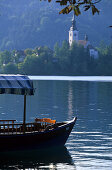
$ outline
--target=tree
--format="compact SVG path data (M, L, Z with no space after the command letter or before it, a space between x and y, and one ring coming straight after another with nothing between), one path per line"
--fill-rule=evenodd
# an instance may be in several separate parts
M24 50L24 53L27 55L32 55L33 51L32 49L28 48Z
M8 74L15 74L13 73L17 74L18 73L18 69L16 64L10 63L8 63L8 64L2 67L3 71L3 73Z
M77 17L80 13L81 15L81 9L83 6L84 10L85 11L86 11L90 9L92 10L92 14L95 15L93 14L98 13L99 15L99 11L96 7L96 4L100 2L102 0L55 0L56 2L60 4L60 6L65 6L65 8L64 8L58 13L62 14L60 13L66 14L71 13L69 12L74 11L74 12ZM48 0L48 2L50 2L53 0Z
M40 58L38 57L34 54L30 55L27 56L22 64L19 64L20 73L22 70L22 73L27 74L31 74L36 75L37 74L38 75L43 73L43 64Z
M0 52L0 63L1 65L5 64L9 64L7 63L11 62L11 53L9 51L5 50L4 52Z
M70 66L69 68L71 69L71 73L74 75L88 75L88 66L90 62L90 57L88 49L85 49L82 45L78 44L74 41L72 44L71 48L70 49L70 53L69 58Z
M56 42L54 46L54 57L57 57L55 58L59 57L60 53L60 48L58 42Z
M69 45L68 41L65 41L65 39L62 43L62 47L60 48L59 59L59 64L61 68L62 72L67 74L69 71L69 64L70 66L69 57Z

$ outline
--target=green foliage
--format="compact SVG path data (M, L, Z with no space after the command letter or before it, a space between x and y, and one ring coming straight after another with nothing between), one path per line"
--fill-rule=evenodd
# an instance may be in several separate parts
M0 52L0 63L1 65L6 64L10 62L11 62L12 57L11 59L11 53L9 51L5 50L4 52Z
M22 71L25 75L26 74L39 74L40 70L42 67L41 68L41 63L40 59L37 59L39 58L35 55L28 55L25 59L22 65L20 65L22 66L18 68L21 68L20 73L22 69Z
M12 1L6 0L2 0L0 3L1 8L0 13L1 14L0 18L1 22L0 27L0 50L11 50L15 49L17 50L30 48L34 49L37 46L42 46L46 45L53 49L55 42L59 41L59 45L64 39L68 39L68 31L70 27L72 15L71 14L67 15L59 15L58 13L61 9L60 5L54 1L50 3L41 2L37 0L10 0ZM107 0L103 0L102 2L97 4L99 10L100 8L101 10L100 14L98 17L97 15L93 16L89 13L91 13L91 9L87 12L83 12L83 15L80 15L77 20L77 26L82 35L86 33L89 37L89 40L93 42L95 44L93 45L98 45L99 41L103 38L105 42L109 44L111 40L110 35L111 37L111 29L107 28L111 23L111 17L112 1ZM81 12L83 11L83 6L82 9Z
M56 41L56 44L54 46L54 57L59 57L60 51L59 45Z
M74 42L71 47L70 53L71 67L72 71L74 75L82 75L86 74L86 75L90 74L88 72L88 67L90 59L90 57L88 49L86 51L86 48L85 50L83 46L79 45Z
M93 16L96 12L97 13L99 14L99 10L97 9L95 5L101 1L102 0L57 0L55 1L61 5L59 6L66 6L66 7L62 9L59 13L61 14L64 13L62 14L67 14L71 12L72 11L74 11L75 15L77 16L81 14L80 8L83 7L84 9L84 11L86 11L90 9L91 8ZM48 2L50 2L53 0L48 0Z
M59 46L57 42L54 47L54 51L53 51L49 48L46 46L41 47L37 47L33 50L31 49L27 49L22 52L25 52L26 56L22 63L21 61L20 63L19 58L21 55L22 51L18 51L18 52L14 50L12 52L6 51L0 53L1 69L1 73L6 73L11 74L18 73L32 75L74 75L72 76L79 75L112 75L112 44L108 45L108 46L101 42L98 49L99 53L99 58L97 59L92 58L94 57L90 57L89 50L87 47L86 50L83 46L73 42L72 46L70 48L67 41L63 41L61 46ZM17 62L15 61L15 57L10 57L16 55L14 54L18 54L18 58ZM8 63L4 63L4 58L6 62L6 58Z
M32 55L33 53L32 49L27 48L27 49L24 50L24 53L27 55Z
M10 63L6 64L6 65L2 67L2 72L6 74L17 74L18 73L18 69L17 65L12 63Z

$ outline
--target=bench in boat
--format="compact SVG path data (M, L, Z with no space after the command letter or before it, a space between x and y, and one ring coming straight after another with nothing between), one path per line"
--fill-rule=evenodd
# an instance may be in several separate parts
M51 126L56 124L56 120L53 120L49 118L45 118L39 119L40 118L35 118L35 122L31 123L26 123L25 125L26 129L25 131L28 132L41 131L48 130L48 128L51 129L49 128L53 128L53 126ZM24 132L23 129L23 124L19 123L14 123L17 121L15 120L0 120L0 133L3 133L1 134L6 133L4 134L9 133L22 133Z

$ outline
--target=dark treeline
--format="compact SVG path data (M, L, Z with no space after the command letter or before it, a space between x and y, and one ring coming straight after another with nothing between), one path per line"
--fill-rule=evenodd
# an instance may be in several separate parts
M9 73L7 74L16 73L32 75L112 75L112 44L111 44L107 46L102 42L97 49L99 53L99 55L98 59L95 59L89 55L89 49L85 49L83 46L79 45L74 42L70 48L69 45L67 41L63 41L63 42L60 48L57 42L54 47L54 50L52 50L46 46L41 47L37 47L34 49L28 49L22 50L16 51L18 50L9 51L5 50L5 51L0 52L0 69L1 73Z

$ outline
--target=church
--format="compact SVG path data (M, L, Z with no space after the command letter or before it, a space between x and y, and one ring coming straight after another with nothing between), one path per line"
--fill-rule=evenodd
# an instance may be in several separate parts
M88 36L86 35L85 34L84 40L79 40L79 32L76 26L76 24L75 15L73 14L72 22L72 26L70 27L69 34L69 45L71 46L73 42L74 41L79 44L83 46L84 46L85 50L87 47L89 49L90 57L94 57L92 58L96 59L98 58L98 52L91 44L88 40Z

